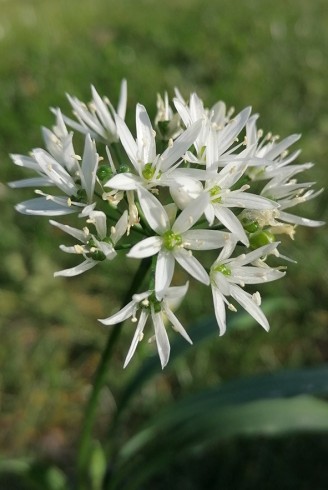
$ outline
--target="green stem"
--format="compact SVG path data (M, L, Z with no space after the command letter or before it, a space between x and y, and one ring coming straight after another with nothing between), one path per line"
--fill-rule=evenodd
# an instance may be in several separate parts
M110 147L110 149L114 154L117 160L118 165L121 165L123 162L123 158L122 154L120 150L120 145L119 147L118 143L112 143Z
M78 474L80 482L79 488L89 488L87 478L90 448L92 437L92 430L94 425L99 397L102 389L106 382L109 362L112 356L113 349L119 337L122 328L123 322L112 329L107 342L96 371L92 391L86 407L82 429L79 443L77 464ZM151 264L151 259L146 258L142 260L136 272L129 289L122 302L122 308L129 301L143 280Z

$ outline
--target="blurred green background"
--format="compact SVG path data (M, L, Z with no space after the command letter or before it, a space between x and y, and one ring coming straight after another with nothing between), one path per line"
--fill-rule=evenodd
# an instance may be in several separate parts
M293 133L302 133L300 162L313 161L316 165L303 179L318 182L317 187L327 186L328 122L328 11L325 0L247 0L169 0L163 3L152 0L56 0L0 0L0 227L0 366L0 457L12 458L31 455L51 460L68 471L72 465L84 406L107 332L95 319L107 317L118 304L129 283L130 266L119 264L105 268L99 267L78 278L67 280L53 277L53 272L73 264L74 260L57 250L62 238L50 228L45 218L19 216L13 208L15 203L33 196L27 191L12 191L4 185L8 181L28 176L10 162L9 153L26 153L42 144L40 125L51 127L54 120L49 108L58 106L69 113L65 92L86 101L90 100L90 83L94 84L101 95L108 95L115 104L122 77L128 80L128 123L133 123L135 102L144 103L153 117L155 113L156 93L167 90L171 97L176 86L186 97L195 90L209 107L220 98L238 111L250 104L260 115L260 127L283 137ZM326 228L299 228L294 242L285 242L285 252L299 263L289 265L286 279L261 288L264 297L284 298L269 314L271 331L268 335L257 325L243 329L232 329L221 339L215 330L212 337L161 372L141 391L126 414L120 436L124 440L134 433L137 426L166 404L196 390L238 377L290 368L321 365L328 359L327 262L328 241ZM288 436L271 441L264 438L240 439L214 446L205 454L195 455L193 464L183 460L161 477L153 488L227 488L235 489L270 488L326 489L328 480L328 435ZM129 368L123 371L122 365L132 334L131 326L126 325L108 375L108 388L104 391L97 420L96 432L100 439L115 410L117 396L138 366L153 353L153 347L143 342ZM179 316L186 327L196 319L213 314L206 289L194 284ZM327 220L327 193L294 212L314 219Z

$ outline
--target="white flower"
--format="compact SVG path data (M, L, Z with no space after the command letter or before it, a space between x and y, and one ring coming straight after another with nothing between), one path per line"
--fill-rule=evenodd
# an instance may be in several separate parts
M300 134L293 134L279 141L279 136L275 136L269 133L264 136L262 130L257 130L256 123L258 116L256 114L250 117L246 125L246 148L244 151L249 158L248 164L250 168L248 170L248 176L253 180L263 180L270 179L285 180L303 171L312 167L313 163L306 163L301 165L297 164L292 164L299 155L300 149L289 154L289 147L299 140L301 136ZM261 159L264 164L261 166ZM256 168L251 168L254 164Z
M17 210L24 214L55 216L67 214L78 211L83 207L92 202L94 195L95 182L99 159L94 142L93 142L88 134L85 139L84 151L81 164L79 164L76 157L76 165L72 165L69 169L63 165L63 161L57 161L50 153L40 148L33 150L32 157L26 157L19 155L11 155L15 164L37 171L41 177L29 179L24 179L24 184L31 186L37 185L42 186L55 186L69 197L56 196L37 190L35 192L43 197L37 198L22 202L16 206ZM8 184L12 187L21 187L19 181Z
M212 266L210 274L213 300L216 318L220 329L220 335L224 334L226 330L226 316L225 305L233 311L236 311L235 307L225 298L231 296L266 330L270 330L268 321L260 307L261 299L259 292L252 295L241 289L247 284L254 284L272 281L283 277L285 273L270 267L263 261L259 259L271 253L276 249L278 242L261 247L250 253L241 255L235 258L230 258L233 248L228 246L223 248L218 258Z
M72 141L73 133L68 133L60 111L56 110L56 124L51 130L43 126L42 131L43 137L48 154L45 152L50 158L52 157L70 176L79 170L79 168ZM15 165L36 171L40 176L38 177L23 179L9 183L10 187L15 188L53 186L53 181L44 171L39 161L35 156L35 152L39 153L45 150L38 149L33 151L30 156L15 154L10 155L12 160Z
M155 338L162 368L166 367L170 354L170 346L168 337L164 323L164 317L166 317L172 325L174 330L181 334L192 345L192 341L184 328L171 309L171 301L181 299L185 296L188 289L188 281L184 286L176 287L170 287L165 291L161 300L157 300L152 289L142 293L133 295L132 301L115 314L105 319L98 320L105 325L114 325L122 322L131 317L134 322L138 321L136 330L129 350L125 360L124 367L127 366L135 352L137 346L143 337L143 331L148 318L150 317L153 323L155 334ZM140 312L139 321L135 316Z
M118 141L117 130L115 120L116 112L109 100L106 98L102 99L94 87L91 87L92 95L92 100L88 106L77 98L67 95L69 101L73 109L74 114L78 121L78 123L64 115L64 119L67 124L74 129L84 134L89 134L94 138L107 143L112 143ZM127 85L126 80L122 80L117 113L123 120L125 117L126 108L127 102Z
M82 245L78 244L73 246L67 246L61 245L60 248L63 252L82 255L85 260L77 266L67 269L55 272L54 276L61 276L70 277L78 275L90 269L103 260L113 260L116 256L115 246L126 232L128 225L128 215L127 211L124 212L114 228L113 226L109 237L107 235L107 227L106 216L103 212L90 210L87 222L93 224L96 229L96 234L92 234L86 226L82 230L51 220L50 223L78 240Z
M111 178L105 185L114 189L123 190L134 190L141 186L149 188L160 185L168 185L168 183L174 181L174 173L175 169L180 163L181 158L194 142L202 126L202 121L197 121L180 135L161 155L157 154L156 149L155 133L152 127L150 119L144 106L138 104L136 110L136 119L137 139L135 140L127 126L121 118L117 116L116 121L118 133L122 144L134 168L135 174L130 172L120 173ZM187 174L189 169L185 169Z
M225 104L220 101L210 109L205 109L202 101L195 93L191 94L189 107L177 91L178 96L174 99L174 103L177 110L186 127L188 127L197 120L203 120L204 122L201 130L194 144L196 149L196 156L188 152L185 159L193 163L205 163L207 158L208 146L210 135L215 139L215 158L211 155L212 161L224 160L233 149L231 149L232 144L236 142L236 139L248 120L251 110L250 106L246 108L238 114L232 119L230 119L231 113L226 114Z
M212 250L224 246L231 237L231 233L213 230L197 229L191 230L192 226L197 223L205 208L208 200L207 195L203 195L191 202L181 213L171 225L168 213L157 199L146 189L141 188L137 190L141 208L150 227L156 232L157 236L151 236L134 245L128 254L128 257L143 258L158 254L155 275L155 290L157 298L161 298L167 288L171 282L176 261L192 276L204 284L209 285L209 278L207 272L198 260L192 254L191 250Z
M261 192L261 195L265 196L276 201L279 206L279 211L278 220L296 225L302 225L312 227L322 226L325 222L321 221L313 220L287 213L284 210L307 201L311 199L315 198L323 192L323 188L316 191L310 188L313 184L312 182L304 183L297 183L296 179L280 179L277 177L268 182Z
M242 163L237 163L231 162L224 167L218 174L208 172L208 178L205 183L205 187L204 191L209 195L209 202L204 211L204 213L210 225L212 225L215 217L230 231L235 235L236 239L248 246L249 242L248 238L240 221L229 208L235 208L267 210L271 210L278 207L277 203L264 197L249 193L244 191L249 189L249 185L244 185L238 189L230 190L239 180L243 175L247 167Z

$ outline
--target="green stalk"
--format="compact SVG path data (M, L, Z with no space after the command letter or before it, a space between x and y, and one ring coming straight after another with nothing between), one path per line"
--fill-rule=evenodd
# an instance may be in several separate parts
M118 339L124 322L122 322L114 327L111 331L105 348L103 352L95 374L95 377L91 394L86 407L78 449L77 466L79 480L80 484L79 488L82 489L84 488L89 489L88 482L88 466L92 436L92 431L96 416L99 397L102 389L106 382L108 370L108 366L111 359L114 347ZM138 287L142 282L151 264L151 259L146 258L142 260L138 268L132 281L131 285L122 302L122 307L131 300L131 296L136 292Z

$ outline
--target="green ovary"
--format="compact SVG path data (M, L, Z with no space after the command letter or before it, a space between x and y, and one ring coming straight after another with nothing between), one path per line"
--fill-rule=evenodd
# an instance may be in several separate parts
M146 307L147 310L151 311L151 305L153 306L155 314L161 312L161 304L162 302L158 300L157 299L154 292L149 296L149 306Z
M257 221L245 218L243 219L242 220L242 224L245 230L249 233L253 233L257 232L260 228L260 227Z
M220 193L221 189L220 187L216 185L217 186L213 186L210 191L210 195L212 199L211 200L212 203L220 203L222 202L222 198L219 196L217 195Z
M109 166L104 164L99 166L97 172L97 176L101 182L103 182L110 179L111 176L112 178L113 172Z
M251 248L255 250L256 249L262 246L267 245L274 242L275 238L274 234L273 234L267 230L260 230L253 233L251 233L249 237L250 245Z
M147 180L151 180L154 176L156 168L150 163L147 163L144 167L142 171L142 176ZM161 174L160 170L157 174L156 178L159 178Z
M222 264L215 267L214 266L214 271L217 272L219 272L226 276L230 276L231 274L231 269L230 269L224 264Z
M176 246L178 246L182 245L182 239L181 235L175 233L171 230L169 230L163 234L163 244L165 248L169 250L173 250Z
M90 257L94 260L98 261L102 261L106 259L106 258L105 254L101 251L99 250L95 250L95 251L90 253Z

